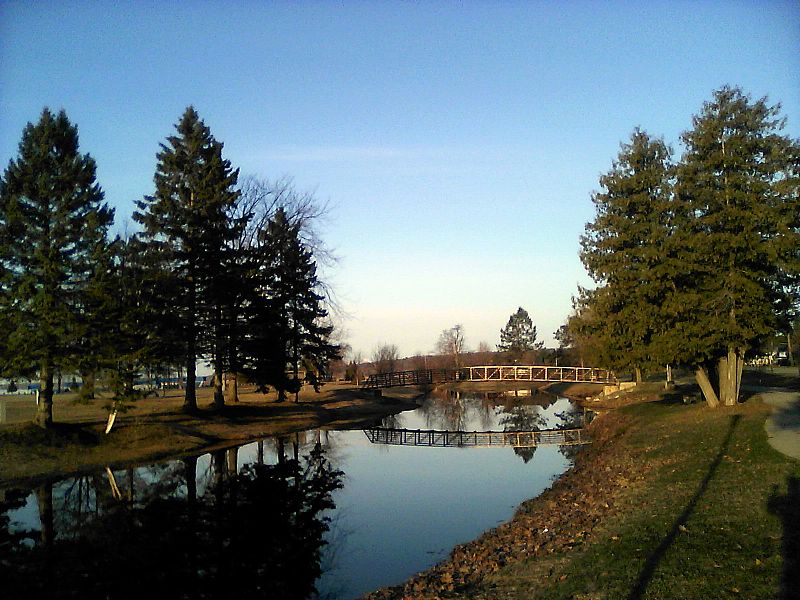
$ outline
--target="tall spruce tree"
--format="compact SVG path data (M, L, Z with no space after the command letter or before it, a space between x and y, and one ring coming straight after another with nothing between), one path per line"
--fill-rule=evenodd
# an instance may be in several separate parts
M520 306L517 311L510 316L506 325L500 332L500 342L497 346L498 351L506 353L507 357L511 360L516 361L522 359L527 353L537 349L536 338L536 327L533 323L527 311Z
M231 245L237 234L227 219L239 193L235 189L238 173L222 155L223 144L215 139L194 108L189 106L176 126L177 134L167 138L167 144L161 144L155 178L155 194L137 202L138 209L133 218L144 227L142 238L158 258L168 296L164 296L165 317L176 332L183 346L187 382L183 409L193 413L197 408L195 384L197 358L202 355L211 356L215 371L215 407L223 405L222 380L227 354L224 347L224 307L228 300L232 279L227 269L233 261L230 257Z
M670 242L679 259L671 276L674 292L665 300L670 327L663 339L664 347L679 361L693 366L708 404L715 407L720 400L728 406L737 402L745 353L778 327L776 310L797 277L798 230L797 143L781 133L785 123L778 105L769 105L765 97L754 101L738 88L722 87L693 119L693 128L682 135L686 150L677 171L675 230ZM715 370L719 378L716 390L712 380Z
M319 287L313 254L300 239L302 223L290 221L284 208L279 207L259 237L258 247L253 249L256 255L255 268L251 273L249 288L255 293L247 304L249 314L242 343L242 363L244 372L261 387L271 385L278 390L280 400L286 392L299 392L298 372L302 361L309 371L322 371L330 360L338 358L340 349L329 340L333 329L326 321L328 315Z
M161 365L174 364L182 355L180 341L173 337L169 329L161 329L165 323L160 317L163 306L159 301L164 289L161 285L147 248L137 237L116 240L114 262L110 286L113 291L106 304L105 320L108 324L107 344L110 358L107 365L106 379L114 395L114 407L138 397L134 387L135 379L140 373L158 371Z
M107 244L107 229L113 220L113 211L103 201L103 193L96 181L96 164L90 156L79 152L78 132L63 110L55 115L45 108L37 125L29 123L23 131L18 157L10 161L0 183L0 312L3 316L4 335L0 353L2 373L32 375L38 372L40 383L40 398L34 421L43 428L52 425L53 380L55 371L74 363L80 340L91 336L92 323L83 318L91 302L87 294Z
M115 277L115 264L118 239L108 244L98 244L91 256L91 274L78 319L78 326L77 354L71 366L80 373L82 380L79 399L86 401L94 398L97 377L117 363L115 334L118 314L112 309L118 300Z
M652 367L663 361L653 340L662 332L663 320L660 314L661 301L669 285L665 272L671 191L671 151L663 140L650 137L647 133L637 128L633 132L629 143L623 144L611 170L599 179L603 190L593 195L596 212L595 220L586 226L586 233L581 239L581 260L599 288L582 294L579 303L591 305L592 311L581 311L585 315L591 314L592 318L580 321L585 333L590 333L600 344L604 365L613 369L633 368L640 382L642 367Z

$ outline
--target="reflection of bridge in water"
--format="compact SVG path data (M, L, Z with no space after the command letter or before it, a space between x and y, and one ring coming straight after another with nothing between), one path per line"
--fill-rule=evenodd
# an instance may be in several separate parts
M475 431L419 430L384 428L379 427L363 430L372 444L435 447L503 447L526 448L537 447L541 445L578 445L591 443L585 429L559 429L536 431Z
M562 382L616 384L617 380L613 372L603 369L587 367L563 367L543 365L516 366L490 366L465 367L457 369L427 369L374 374L369 376L361 385L365 388L383 388L408 385L429 385L441 383L469 381L477 382L486 381L509 382Z

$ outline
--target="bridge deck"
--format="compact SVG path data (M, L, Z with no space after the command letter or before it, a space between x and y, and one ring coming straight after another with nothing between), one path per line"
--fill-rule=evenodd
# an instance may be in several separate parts
M519 365L502 366L482 366L466 367L458 369L427 369L395 372L370 375L361 385L365 388L382 388L409 385L430 385L440 383L463 381L518 381L541 382L565 382L615 384L617 380L612 371L588 367L580 367L539 365L517 366Z
M514 447L518 448L535 447L542 445L578 445L591 443L584 429L545 430L541 431L475 431L471 432L459 431L371 428L363 431L371 443L376 444L407 446L450 447Z

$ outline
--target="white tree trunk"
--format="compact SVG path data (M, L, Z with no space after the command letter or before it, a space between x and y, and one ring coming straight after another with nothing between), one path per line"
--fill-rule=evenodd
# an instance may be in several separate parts
M705 367L701 366L696 368L695 375L697 382L701 389L706 402L710 408L715 408L719 405L719 401L708 376L708 373Z
M226 400L229 403L235 403L239 402L238 391L238 374L231 372L229 372L224 375Z
M720 399L725 406L733 406L737 404L741 385L741 375L744 363L743 359L744 351L730 347L727 355L719 360L719 379Z

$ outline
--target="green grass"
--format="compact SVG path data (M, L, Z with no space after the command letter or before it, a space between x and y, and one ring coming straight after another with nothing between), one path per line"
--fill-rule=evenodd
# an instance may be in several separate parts
M629 459L645 473L644 479L627 491L616 505L622 510L601 522L581 549L544 558L538 557L505 569L492 578L502 589L530 589L531 573L549 573L542 588L540 576L534 587L535 597L552 598L792 598L787 578L798 576L793 572L783 575L784 555L797 545L799 523L791 517L780 518L778 506L800 506L800 498L786 499L788 479L800 476L800 464L774 451L767 442L763 424L769 409L756 399L737 407L711 410L702 405L654 403L624 408L622 414L632 420L627 432L618 440Z

